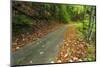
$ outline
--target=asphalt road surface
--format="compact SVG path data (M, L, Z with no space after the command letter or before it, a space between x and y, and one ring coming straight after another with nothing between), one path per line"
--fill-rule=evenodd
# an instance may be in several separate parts
M11 64L14 65L20 65L33 64L37 64L52 63L53 62L55 57L57 54L59 50L59 46L61 42L62 43L64 37L64 33L66 29L66 26L63 26L57 30L53 32L51 32L45 36L41 38L35 42L28 44L14 53L13 52L12 57Z

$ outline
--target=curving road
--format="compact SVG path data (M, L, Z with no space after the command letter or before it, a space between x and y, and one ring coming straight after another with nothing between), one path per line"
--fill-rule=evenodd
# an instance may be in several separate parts
M66 26L62 26L62 27L55 31L50 33L36 41L36 42L31 43L25 46L17 51L15 52L17 53L13 53L12 56L12 60L11 61L12 65L20 65L33 64L37 64L52 63L50 62L54 61L54 59L57 54L59 50L59 46L61 42L62 43L64 36L63 38L64 34L65 30L66 30Z

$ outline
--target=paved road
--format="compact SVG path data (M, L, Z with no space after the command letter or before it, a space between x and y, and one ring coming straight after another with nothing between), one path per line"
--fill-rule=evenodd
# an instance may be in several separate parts
M59 47L60 43L62 42L64 37L63 38L64 34L64 33L66 29L66 28L67 27L63 26L62 27L55 31L48 34L42 38L38 40L35 42L29 44L18 50L16 53L12 54L12 58L13 58L11 62L12 62L12 65L18 65L33 64L38 64L51 63L54 59L57 54Z

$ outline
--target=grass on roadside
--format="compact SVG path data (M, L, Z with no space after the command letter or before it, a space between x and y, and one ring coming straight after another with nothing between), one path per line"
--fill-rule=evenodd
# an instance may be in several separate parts
M88 48L88 53L87 60L90 61L95 61L96 59L95 53L96 54L95 50L95 46L93 45L89 45Z

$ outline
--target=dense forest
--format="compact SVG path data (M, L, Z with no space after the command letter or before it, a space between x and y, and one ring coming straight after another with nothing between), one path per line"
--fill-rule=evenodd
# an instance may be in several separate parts
M60 28L61 26L66 25L72 25L72 26L68 28L69 33L67 31L66 36L67 38L72 39L70 38L72 37L68 34L75 33L72 31L77 30L76 34L74 35L79 35L76 37L73 36L72 38L78 38L85 42L85 43L89 45L87 45L88 49L86 48L89 53L87 60L91 61L95 60L95 52L96 36L96 8L95 6L85 5L76 5L68 4L46 3L27 2L15 1L13 1L12 4L12 43L12 51L15 52L22 47L29 43L34 42L43 37L49 33L54 31ZM76 45L73 49L79 46ZM56 58L58 58L58 62L60 62L62 61L59 61L59 57ZM81 50L86 50L82 48ZM75 29L73 28L75 25ZM62 50L63 49L59 50L62 51ZM62 57L61 55L60 57ZM56 60L55 62L57 62ZM67 36L68 35L70 36ZM64 61L65 63L65 60Z

